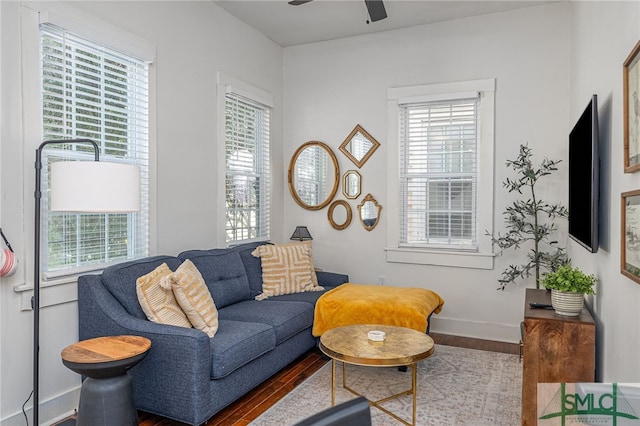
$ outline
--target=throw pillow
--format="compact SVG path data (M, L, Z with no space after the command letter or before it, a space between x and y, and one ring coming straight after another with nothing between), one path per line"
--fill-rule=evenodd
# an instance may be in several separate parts
M321 291L325 289L317 285L317 276L315 285L312 277L315 273L312 261L311 245L304 243L293 243L277 245L264 245L257 247L251 254L261 259L263 284L262 293L255 297L256 300L263 300L269 297L287 294L309 291Z
M210 293L200 272L192 262L188 259L183 262L171 276L173 292L180 306L193 326L198 329L204 331L209 337L213 337L218 329L218 312Z
M319 285L314 265L313 250L311 241L301 241L303 242L289 243L293 245L297 244L308 247L309 252L310 262L311 279L314 286L318 287Z
M192 326L182 309L178 304L176 299L172 290L170 276L172 272L166 263L163 263L151 272L141 277L136 280L136 290L139 302L142 309L149 320L153 322L172 325L191 328Z

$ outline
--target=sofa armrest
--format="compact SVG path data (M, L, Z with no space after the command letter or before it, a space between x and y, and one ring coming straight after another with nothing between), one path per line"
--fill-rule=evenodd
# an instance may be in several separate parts
M341 284L345 283L349 281L349 276L345 274L335 273L331 272L317 271L316 273L318 280L319 286L324 286L335 287Z
M140 409L153 412L153 407L181 407L182 412L187 406L193 406L192 412L198 412L200 401L210 399L211 355L210 349L211 341L205 333L199 330L156 323L130 315L103 285L100 275L87 275L79 277L78 284L79 335L80 340L109 335L138 335L151 339L151 348L145 358L134 368L128 372L133 378L136 406ZM155 392L144 392L152 388Z

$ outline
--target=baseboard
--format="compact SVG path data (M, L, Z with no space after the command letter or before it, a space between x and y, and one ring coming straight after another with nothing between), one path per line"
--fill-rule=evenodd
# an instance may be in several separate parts
M80 386L72 389L46 401L40 401L39 416L40 423L49 425L60 421L74 414L78 404L80 393ZM0 426L23 426L26 424L24 414L20 411L16 413L0 420ZM26 409L26 414L28 418L28 424L32 426L32 420L33 414L30 404Z
M499 323L495 323L456 319L439 316L436 318L432 317L430 328L430 332L466 337L495 341L511 343L518 343L520 340L520 329L519 324L515 325Z

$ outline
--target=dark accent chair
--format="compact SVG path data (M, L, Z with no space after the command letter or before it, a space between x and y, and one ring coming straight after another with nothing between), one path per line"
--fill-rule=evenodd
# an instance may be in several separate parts
M363 397L358 398L348 401L327 409L307 418L293 426L372 426L371 419L369 401Z

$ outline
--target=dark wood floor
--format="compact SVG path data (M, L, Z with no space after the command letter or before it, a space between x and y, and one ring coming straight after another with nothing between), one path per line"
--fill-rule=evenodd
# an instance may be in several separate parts
M288 367L272 377L250 392L242 398L220 412L206 422L206 426L243 426L247 425L329 361L326 357L317 350L312 350L298 359ZM437 344L513 354L519 354L519 346L515 344L431 333L431 336ZM139 412L139 426L182 426L182 423L174 421L158 416Z

